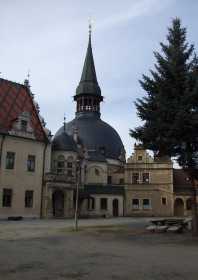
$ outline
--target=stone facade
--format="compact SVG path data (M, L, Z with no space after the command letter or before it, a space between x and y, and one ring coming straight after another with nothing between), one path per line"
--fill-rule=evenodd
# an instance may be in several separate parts
M163 216L190 216L192 213L192 198L193 190L188 177L181 169L174 169L172 161L168 158L154 158L149 155L146 150L143 149L141 145L134 145L134 152L131 157L129 157L125 166L125 195L126 199L125 206L125 216L154 216L158 217Z
M135 146L134 153L128 160L125 166L125 183L126 201L126 205L125 214L132 216L173 216L173 166L171 161L167 159L163 160L155 160L140 146Z

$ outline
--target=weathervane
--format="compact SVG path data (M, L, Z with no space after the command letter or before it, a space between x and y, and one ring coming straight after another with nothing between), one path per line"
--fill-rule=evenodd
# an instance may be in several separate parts
M29 81L30 79L30 69L28 69L27 78Z
M29 83L30 75L30 71L28 68L27 77L24 81L24 85L28 87L30 90L30 81Z

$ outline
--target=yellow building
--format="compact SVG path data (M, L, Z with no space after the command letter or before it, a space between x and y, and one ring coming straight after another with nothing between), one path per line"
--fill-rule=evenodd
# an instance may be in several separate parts
M125 216L132 216L189 216L191 215L192 205L191 205L193 190L188 177L182 169L173 169L173 162L168 158L154 158L149 155L147 151L143 149L141 145L134 145L134 152L131 157L129 157L125 166Z
M41 213L41 209L44 174L50 167L50 158L51 150L48 136L48 132L43 125L42 120L37 109L36 104L30 91L28 84L24 85L18 84L4 79L0 79L0 97L1 101L0 116L0 218L16 216L31 217L40 217Z

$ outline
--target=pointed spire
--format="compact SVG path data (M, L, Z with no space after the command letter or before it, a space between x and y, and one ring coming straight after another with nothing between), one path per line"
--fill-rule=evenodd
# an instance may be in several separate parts
M64 133L66 130L66 117L64 112L64 119L63 123Z
M91 38L92 32L92 27L90 22L89 25L89 38L87 51L85 60L81 77L81 79L76 91L76 95L84 94L101 95L101 91L97 81L97 79L94 62L92 50Z

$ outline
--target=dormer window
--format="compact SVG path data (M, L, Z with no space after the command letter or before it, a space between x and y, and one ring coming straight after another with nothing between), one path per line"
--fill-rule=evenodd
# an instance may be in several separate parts
M21 131L26 132L27 130L28 122L25 120L21 120Z

